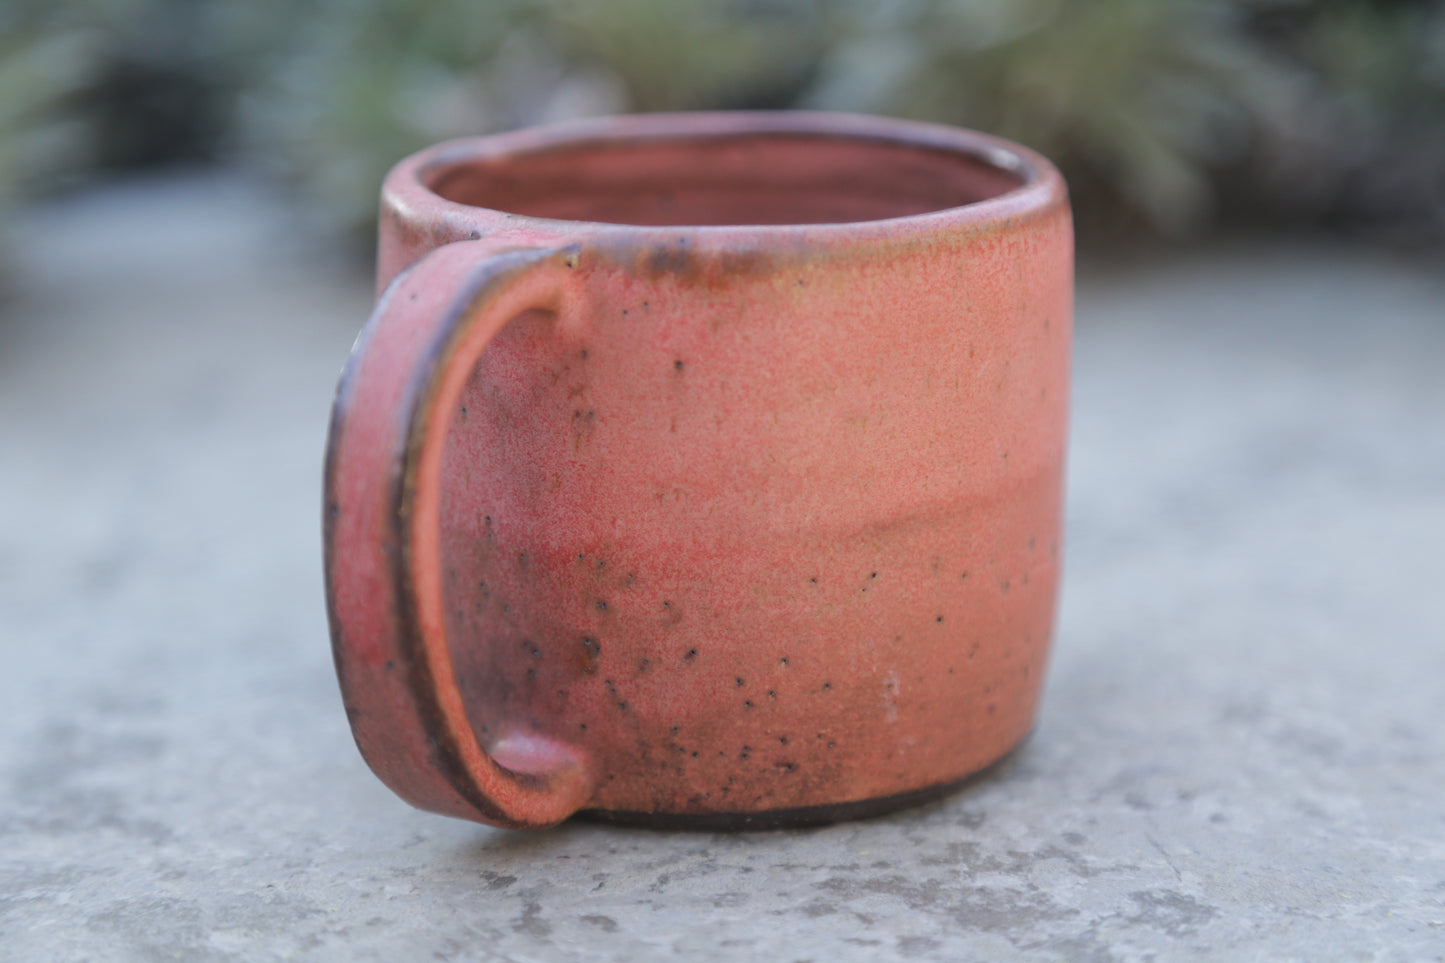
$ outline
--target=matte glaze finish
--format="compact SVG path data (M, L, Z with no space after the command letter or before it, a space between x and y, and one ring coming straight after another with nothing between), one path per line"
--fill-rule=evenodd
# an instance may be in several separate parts
M325 481L327 578L335 657L358 746L379 776L415 806L509 827L549 826L582 809L681 823L759 825L867 811L866 801L912 801L995 762L1029 732L1043 675L1056 602L1071 325L1072 235L1064 184L1049 163L1020 147L951 128L837 115L714 115L632 117L444 144L398 164L383 189L378 307L355 350L337 397Z

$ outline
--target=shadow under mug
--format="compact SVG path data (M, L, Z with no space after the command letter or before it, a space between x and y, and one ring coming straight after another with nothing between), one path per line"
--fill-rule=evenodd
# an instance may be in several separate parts
M1072 308L1072 229L1065 188L1055 168L1035 153L992 137L945 127L844 114L639 115L445 143L403 160L385 180L380 221L379 305L355 347L335 401L325 476L325 577L336 664L355 740L374 771L403 798L426 809L503 826L543 828L578 812L658 825L735 827L801 824L871 814L931 798L1004 756L1032 727L1053 624L1057 588Z

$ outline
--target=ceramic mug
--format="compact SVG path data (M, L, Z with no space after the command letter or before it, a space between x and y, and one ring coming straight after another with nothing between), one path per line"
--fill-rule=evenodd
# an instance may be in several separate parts
M326 582L335 656L349 719L362 754L380 778L415 806L500 826L544 828L579 812L657 825L733 827L805 824L881 812L934 797L1002 757L1030 731L1049 648L1057 588L1071 328L1072 230L1064 183L1037 153L981 134L939 126L829 113L643 115L449 142L403 160L385 180L380 221L380 303L355 347L335 400L325 478Z

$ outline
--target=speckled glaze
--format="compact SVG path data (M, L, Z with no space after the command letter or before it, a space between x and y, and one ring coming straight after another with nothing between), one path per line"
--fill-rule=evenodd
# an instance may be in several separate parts
M324 485L327 583L334 651L349 718L363 755L385 783L418 807L503 826L542 828L583 810L611 819L713 827L792 824L841 818L920 801L1001 758L1029 732L1045 668L1058 584L1072 294L1072 233L1064 183L1044 158L1004 141L950 128L840 114L646 115L452 142L403 160L385 181L380 224L379 304L351 357L336 398Z

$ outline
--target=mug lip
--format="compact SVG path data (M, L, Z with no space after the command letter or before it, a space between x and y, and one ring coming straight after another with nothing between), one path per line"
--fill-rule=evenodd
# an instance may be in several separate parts
M862 239L870 235L897 236L900 229L984 229L1033 219L1067 206L1067 185L1056 167L1041 154L1003 138L965 128L935 123L844 112L781 110L777 111L717 111L628 114L568 121L443 141L408 156L392 168L383 185L384 205L442 222L503 219L509 231L530 229L550 233L605 233L613 236L681 232L726 245L728 241L804 233L816 241ZM959 154L1020 178L1020 185L995 195L959 205L911 214L869 220L767 224L642 225L623 222L556 219L451 201L428 186L439 171L471 162L522 157L565 149L607 148L632 143L721 140L751 135L792 135L829 140L848 140Z

